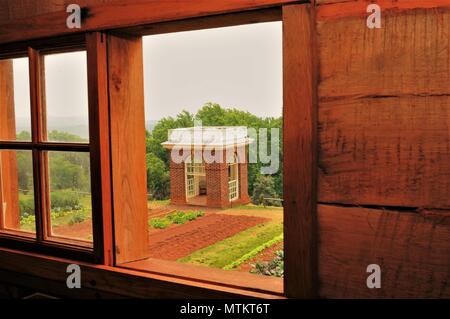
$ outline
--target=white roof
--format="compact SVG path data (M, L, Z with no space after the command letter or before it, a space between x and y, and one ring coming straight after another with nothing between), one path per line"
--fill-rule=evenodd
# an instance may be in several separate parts
M168 141L160 144L166 148L171 148L174 146L207 147L228 147L242 145L246 145L252 142L252 139L248 138L247 126L212 126L208 127L202 126L200 127L193 127L172 129L168 131Z

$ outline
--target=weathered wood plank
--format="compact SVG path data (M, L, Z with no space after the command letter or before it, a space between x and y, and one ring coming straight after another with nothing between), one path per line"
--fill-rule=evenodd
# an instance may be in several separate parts
M320 296L326 298L450 298L450 211L430 212L397 212L393 211L318 205L320 239ZM381 268L381 289L367 289L366 280L369 275L366 271L368 264L378 264Z
M146 164L145 157L145 127L144 104L142 38L129 38L113 36L108 36L108 53L110 108L110 134L112 179L116 261L118 264L133 261L147 257L148 245Z
M401 12L419 8L424 9L446 8L450 7L448 0L379 0L375 1L369 0L316 0L316 4L318 5L317 16L317 20L334 20L349 17L360 17L365 19L369 14L367 11L367 6L374 3L380 6L382 14L398 14Z
M450 94L450 7L435 9L417 9L400 12L396 11L382 11L382 29L369 29L366 25L367 13L360 17L343 17L339 19L326 19L317 23L320 58L320 75L319 96L321 100L349 97L355 98L375 96L430 95ZM333 7L337 5L326 5L318 8L319 15L322 7Z
M319 109L319 136L320 144L319 167L319 201L324 202L396 206L450 208L450 96L436 96L434 97L415 97L342 100L322 102Z
M82 294L87 298L94 297L92 292L98 292L100 296L116 295L137 298L152 298L167 299L176 298L180 299L193 298L205 299L210 298L276 298L280 296L265 293L261 293L235 288L221 286L167 276L152 274L115 267L101 266L80 262L76 262L81 268L81 287L76 293L70 292L71 297ZM32 278L29 287L34 288L37 282L42 284L44 292L57 294L66 285L67 275L66 268L75 261L66 259L47 257L35 254L19 252L0 248L0 275L5 272L11 274L18 273L27 278ZM19 284L25 280L10 275L8 282L12 284Z
M284 219L285 249L285 292L288 297L301 298L311 298L317 295L317 230L316 207L317 181L317 109L316 86L317 76L314 49L314 11L310 5L293 5L283 7L283 58L284 90L283 128L284 158Z
M81 29L69 29L66 25L67 14L65 7L57 11L39 15L35 15L20 19L0 23L0 43L14 42L86 31L95 31L159 22L184 19L188 18L235 12L283 5L287 3L300 2L293 0L236 0L232 1L218 0L213 1L207 0L178 0L172 1L150 0L142 0L126 1L122 0L104 4L97 3L81 5L84 15Z
M96 138L91 138L90 142L91 182L92 188L99 191L92 194L93 201L93 228L94 250L97 262L112 266L114 262L112 201L111 190L110 140L108 89L107 44L106 35L101 33L94 32L86 34L87 59L88 69L89 110L90 132L90 136Z

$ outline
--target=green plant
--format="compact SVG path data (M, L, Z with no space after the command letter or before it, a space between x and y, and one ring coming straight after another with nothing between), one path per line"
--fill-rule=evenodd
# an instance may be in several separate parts
M168 220L165 218L154 218L150 220L149 221L149 225L154 228L158 229L162 229L166 228L171 224L170 220Z
M247 229L234 235L207 247L201 249L194 252L190 255L181 258L177 260L178 262L194 264L218 268L223 268L249 253L250 254L255 249L275 238L283 234L283 225L280 223L270 222L268 223L264 223Z
M178 224L180 225L185 223L189 221L192 221L204 215L205 214L201 211L190 211L186 212L180 211L176 211L178 212L172 213L163 218L154 218L149 220L149 225L155 228L159 229L163 229L167 227L171 224Z
M173 223L176 224L183 224L187 221L185 213L181 211L177 212L166 217Z
M19 200L19 204L20 214L21 218L24 218L34 214L34 198L32 197L28 197L30 198L20 198Z
M281 234L272 239L265 243L257 247L248 253L244 255L235 261L222 268L225 270L230 270L235 268L248 260L252 258L267 248L268 248L277 243L283 240L283 234Z
M62 190L56 191L50 193L51 201L50 199L51 205L51 210L61 211L59 210L66 211L78 210L82 209L79 198L76 193L69 190Z
M68 222L69 225L73 225L77 223L81 223L81 222L85 221L86 217L83 212L84 211L75 211L71 216Z
M280 250L275 253L275 256L273 260L269 262L259 262L254 265L256 268L250 271L251 273L260 274L268 276L283 277L284 275L284 251Z

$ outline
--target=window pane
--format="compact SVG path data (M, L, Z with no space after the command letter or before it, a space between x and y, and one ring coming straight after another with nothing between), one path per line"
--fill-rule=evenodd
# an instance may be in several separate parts
M174 262L189 267L193 265L206 266L198 269L198 273L208 275L208 267L233 271L231 275L237 277L250 274L283 277L283 230L282 113L282 26L280 22L274 22L204 30L147 36L143 38L145 101L147 140L147 165L149 257ZM195 148L201 150L197 162L191 162L190 152L196 153ZM182 152L172 152L176 147Z
M5 229L25 231L26 232L35 232L35 213L34 198L33 175L32 152L28 151L0 150L0 209L2 217L3 226Z
M0 60L0 140L23 140L27 141L31 140L31 127L30 104L29 81L28 58L15 58L17 59Z
M88 113L87 72L86 51L75 52L49 55L45 55L45 102L46 106L48 141L63 142L87 142L89 138Z
M48 158L50 193L50 213L51 235L53 236L83 240L88 241L92 241L92 211L91 198L90 175L90 166L89 153L71 152L48 152Z

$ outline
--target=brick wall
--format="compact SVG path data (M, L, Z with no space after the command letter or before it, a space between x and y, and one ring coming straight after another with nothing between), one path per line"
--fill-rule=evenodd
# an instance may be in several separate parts
M207 207L217 207L224 208L230 206L229 200L228 187L228 171L226 163L214 163L210 164L206 164L205 168L206 172L207 201Z
M185 163L175 163L172 161L170 161L170 183L171 203L177 205L181 205L186 204L185 176Z
M237 154L242 156L245 158L239 162L245 161L238 165L239 183L239 198L231 203L229 201L228 174L228 166L226 162L222 163L205 163L207 196L207 206L210 207L224 208L239 204L245 204L251 202L248 193L248 169L245 156L245 150L240 149ZM186 193L185 170L185 163L176 163L171 160L170 165L170 182L171 204L182 205L187 203ZM223 155L225 160L226 155L224 151Z

